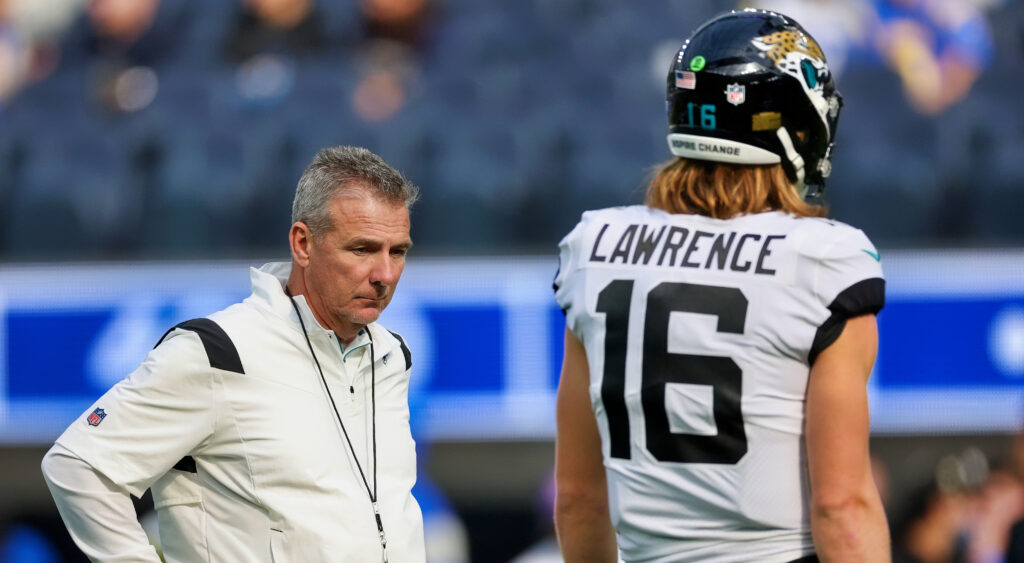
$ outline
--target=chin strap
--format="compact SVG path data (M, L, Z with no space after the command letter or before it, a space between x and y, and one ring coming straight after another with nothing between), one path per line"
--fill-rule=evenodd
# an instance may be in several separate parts
M803 159L795 149L790 135L785 127L779 127L777 130L777 135L786 153L786 157L792 165L796 178L795 186L800 197L803 198L807 195L807 187L805 183L805 173L804 168L805 164Z

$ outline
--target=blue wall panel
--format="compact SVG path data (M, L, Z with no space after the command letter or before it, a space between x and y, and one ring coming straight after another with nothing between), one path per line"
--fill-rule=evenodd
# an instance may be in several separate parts
M565 320L550 291L550 277L555 268L554 259L530 258L495 260L473 259L411 262L396 298L381 320L387 328L404 335L413 353L412 415L419 434L429 439L550 439L554 429L554 398L562 357ZM247 295L246 263L211 263L0 268L0 442L49 442L104 391L135 368L169 326L222 308ZM975 253L887 253L885 265L889 282L888 303L880 318L880 353L870 385L873 430L877 432L1015 431L1024 420L1024 251L980 256Z
M504 378L503 359L505 351L503 344L503 310L495 305L468 306L460 305L453 306L431 305L423 309L433 333L435 367L429 378L429 391L474 393L483 391L500 392Z
M106 389L98 389L87 379L85 358L102 328L111 321L112 311L100 309L79 310L55 310L9 311L6 317L7 393L11 400L90 396L102 393Z
M1024 297L969 299L958 300L943 297L931 299L914 299L890 301L880 316L880 333L879 366L877 384L880 388L907 389L923 386L940 386L952 389L965 388L1020 386L1024 381L996 359L1000 349L997 323L1002 313L1018 308L1024 311Z

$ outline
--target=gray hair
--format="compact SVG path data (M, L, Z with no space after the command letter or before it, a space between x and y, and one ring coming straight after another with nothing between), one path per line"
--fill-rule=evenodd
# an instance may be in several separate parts
M318 237L332 228L329 205L333 198L345 192L363 189L382 200L404 204L408 210L419 197L419 188L407 180L379 156L364 148L351 146L339 146L321 149L299 179L292 209L292 223L303 221L309 228L314 237Z

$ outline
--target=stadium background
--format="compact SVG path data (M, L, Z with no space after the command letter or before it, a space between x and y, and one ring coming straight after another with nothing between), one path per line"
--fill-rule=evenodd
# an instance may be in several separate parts
M665 158L663 94L667 61L700 20L740 4L722 1L506 0L2 0L0 8L0 455L0 561L77 561L37 469L42 453L62 429L108 386L130 370L168 325L212 311L248 293L246 266L288 256L284 243L295 180L318 148L355 143L379 153L423 188L413 215L414 252L385 324L407 335L417 364L413 409L427 486L419 492L443 541L459 540L445 514L457 516L471 561L507 561L548 536L554 391L563 323L549 291L556 244L584 209L639 201L649 168ZM1024 7L1019 0L780 0L760 3L794 15L818 38L836 70L845 101L833 176L826 197L834 216L864 229L882 250L891 303L880 317L881 349L872 389L874 445L894 527L922 509L918 492L930 486L958 502L965 538L1024 516L1018 434L1024 414L1024 120Z

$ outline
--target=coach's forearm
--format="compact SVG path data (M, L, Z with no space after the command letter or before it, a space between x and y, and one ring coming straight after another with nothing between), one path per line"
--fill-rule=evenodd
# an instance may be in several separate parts
M891 557L888 528L884 512L877 494L868 491L860 495L852 495L846 498L825 499L812 502L811 524L817 554L823 562L889 562Z
M555 509L555 525L559 543L565 563L587 562L586 563L616 562L618 557L615 533L610 521L607 504L600 501L584 498L559 491Z
M129 493L95 471L90 465L59 445L55 445L45 456L42 463L42 472L62 518L71 536L79 548L91 561L126 563L158 563L160 559L139 523Z

